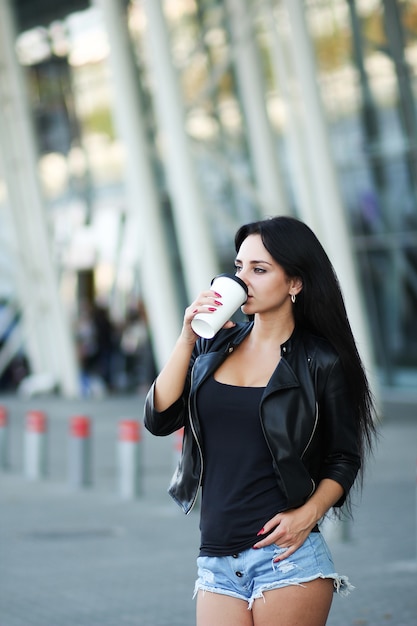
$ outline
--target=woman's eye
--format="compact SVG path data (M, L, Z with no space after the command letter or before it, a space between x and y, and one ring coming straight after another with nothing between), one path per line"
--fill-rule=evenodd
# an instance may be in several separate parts
M239 266L235 266L235 272L238 273L241 269L241 267Z
M254 268L255 273L265 273L266 270L264 268L260 268L260 267L258 268Z

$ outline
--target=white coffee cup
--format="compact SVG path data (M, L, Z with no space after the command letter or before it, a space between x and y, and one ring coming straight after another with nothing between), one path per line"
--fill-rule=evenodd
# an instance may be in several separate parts
M248 291L246 284L238 277L232 274L220 274L214 278L211 284L211 289L219 294L221 298L222 305L217 307L216 311L208 313L198 313L191 322L191 326L195 333L204 338L210 339L216 334L233 315L241 305L247 301Z

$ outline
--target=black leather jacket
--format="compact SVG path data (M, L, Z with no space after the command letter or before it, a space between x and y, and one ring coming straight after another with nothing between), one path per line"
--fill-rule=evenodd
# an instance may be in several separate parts
M342 485L345 493L335 506L342 505L354 481L360 465L356 421L339 357L328 342L300 329L296 329L288 341L281 346L281 359L262 396L259 413L263 431L273 459L273 466L279 485L286 497L288 509L300 506L311 496L319 482L325 478L333 479ZM211 375L251 330L253 323L241 323L230 329L223 329L211 340L198 339L194 349L183 394L175 403L161 413L154 409L154 384L150 389L145 402L144 417L145 426L153 435L164 436L170 434L184 426L184 434L182 456L168 490L170 494L186 513L190 512L196 501L204 470L204 459L196 397L202 382Z

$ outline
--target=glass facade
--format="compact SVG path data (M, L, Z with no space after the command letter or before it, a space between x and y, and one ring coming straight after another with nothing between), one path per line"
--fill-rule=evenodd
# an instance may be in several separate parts
M416 315L417 297L416 284L417 206L417 2L308 2L309 17L319 62L321 91L327 114L340 183L358 258L377 357L385 382L392 384L415 380L417 333ZM327 21L327 29L315 32L314 23L322 25ZM323 9L327 14L326 20L319 18Z
M381 381L388 386L417 386L417 0L305 0L303 9L317 63L317 79L339 184L352 239ZM17 44L18 56L28 71L31 103L41 150L40 173L51 222L63 293L69 308L89 271L95 295L113 303L115 316L122 314L132 296L141 296L135 252L124 244L125 204L124 178L126 155L112 113L114 96L108 62L109 42L99 8L91 8L56 22L20 34ZM173 65L177 73L195 170L204 201L199 210L206 212L221 267L231 269L234 231L239 224L272 212L265 208L258 186L256 157L253 148L237 58L240 37L253 45L257 79L277 160L277 170L284 192L274 212L288 212L300 216L298 179L290 157L291 150L288 99L278 71L280 61L271 34L271 18L281 40L289 29L284 0L239 0L245 14L238 37L233 27L233 10L239 2L208 0L166 0L163 4ZM126 14L155 176L167 227L173 264L182 273L168 185L166 181L164 138L155 116L155 80L148 42L148 23L145 2L133 0L126 5Z

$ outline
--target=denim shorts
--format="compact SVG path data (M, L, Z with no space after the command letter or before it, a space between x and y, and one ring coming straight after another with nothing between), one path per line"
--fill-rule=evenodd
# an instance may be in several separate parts
M202 556L197 558L198 578L195 584L194 597L199 590L213 592L230 596L247 601L250 610L255 599L263 598L263 592L291 585L300 585L319 578L328 578L334 580L334 590L342 595L347 595L353 588L346 576L341 576L334 571L334 565L327 543L320 532L315 532L310 534L302 546L289 557L278 563L274 563L274 558L285 552L286 548L281 548L274 544L258 549L251 548L240 553L230 556L214 557Z

